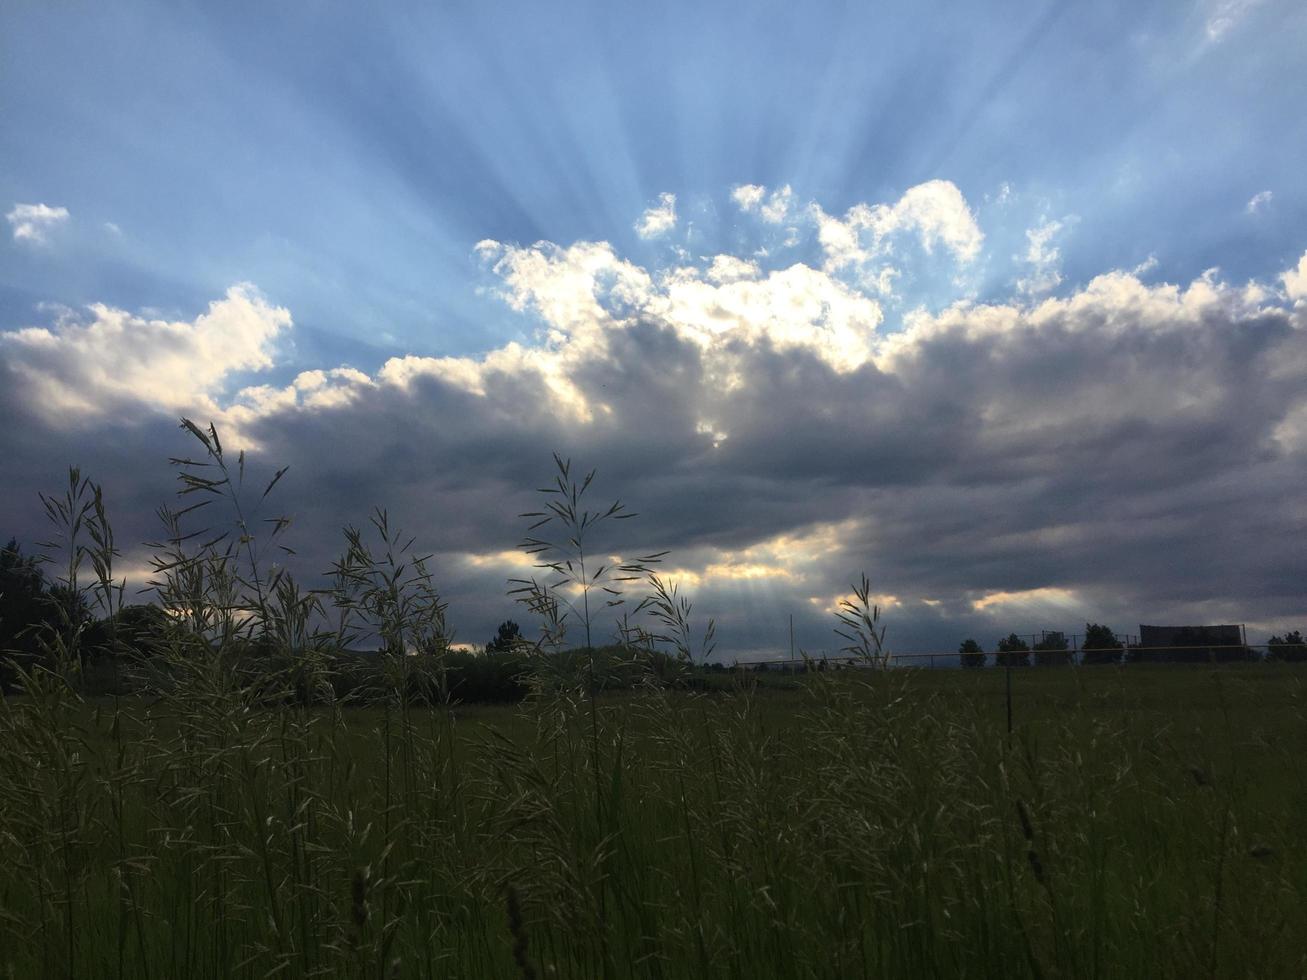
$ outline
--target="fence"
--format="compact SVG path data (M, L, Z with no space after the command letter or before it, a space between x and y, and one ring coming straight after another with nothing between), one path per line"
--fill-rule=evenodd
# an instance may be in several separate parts
M1252 644L1169 647L1131 645L1127 643L1116 649L1097 649L1037 650L964 654L953 652L903 654L886 654L882 662L870 662L856 657L823 655L815 657L736 661L734 666L754 670L772 670L784 673L804 673L810 670L901 668L989 669L1010 666L1016 669L1047 669L1051 667L1149 664L1184 665L1221 663L1307 661L1307 648L1285 645ZM981 657L984 661L980 665L965 664L963 657ZM1001 658L1015 658L1026 657L1027 663L1004 663Z

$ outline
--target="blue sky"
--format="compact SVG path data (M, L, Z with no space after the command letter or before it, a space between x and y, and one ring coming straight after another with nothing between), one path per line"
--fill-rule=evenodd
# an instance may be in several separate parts
M976 205L1008 184L1022 201L986 232L1018 238L1042 214L1078 217L1061 250L1070 282L1157 256L1159 274L1185 280L1213 265L1244 279L1297 256L1307 207L1307 127L1296 125L1307 99L1302 53L1307 17L1300 3L1256 4L920 5L483 4L390 6L385 14L357 5L11 5L4 16L2 198L68 207L74 219L59 257L8 249L0 303L9 324L31 322L35 302L102 303L190 311L235 281L252 281L289 308L323 351L377 363L396 346L427 354L481 351L528 329L476 295L475 241L605 240L639 261L658 257L632 233L633 218L662 192L674 192L694 217L697 246L711 252L732 244L725 195L734 184L787 185L835 213L861 201L887 199L928 178L948 178ZM1272 201L1249 216L1247 202L1269 189ZM985 285L1001 290L1004 267Z
M303 372L346 367L377 383L394 357L501 359L512 343L534 352L572 344L558 371L589 393L576 365L591 337L554 302L587 243L604 243L593 281L628 285L595 316L664 318L683 341L706 314L692 303L734 303L743 337L793 338L816 321L759 323L800 286L767 278L796 267L813 272L818 303L873 303L827 339L847 354L859 330L883 339L964 304L1025 310L1058 301L1077 317L1096 278L1118 271L1154 291L1208 281L1233 294L1252 279L1277 296L1279 314L1297 330L1295 287L1284 279L1307 249L1306 7L1276 0L1216 0L1189 4L408 4L8 4L0 14L0 202L9 224L0 248L0 332L40 327L66 340L110 309L136 316L107 342L128 366L150 319L190 324L238 284L294 323L241 334L254 349L229 356L192 402L138 384L135 402L115 389L117 418L145 426L186 409L228 417L246 389L283 389ZM998 550L965 582L921 573L914 602L950 590L966 613L929 626L930 605L914 607L920 644L943 640L979 614L973 603L1026 580ZM828 524L850 516L887 482L923 491L957 481L920 467L891 439L879 478L824 471ZM51 433L24 450L23 486L58 472L71 454L105 439L63 410L32 419ZM761 454L723 469L781 486L767 512L782 530L812 529L814 515L794 504L808 463ZM667 450L628 428L629 467L593 419L569 425L562 414L550 437L582 452L604 450L618 474ZM1066 370L1067 358L1101 356L1102 368L1147 375L1147 356L1121 363L1120 338L1097 351L1013 354L1013 380ZM714 256L756 264L743 278L773 283L765 297L705 297ZM1109 604L1106 586L1048 580L1026 588L1066 588L1076 618L1098 607L1135 610L1127 587ZM1226 584L1213 580L1150 597L1158 613L1200 614ZM861 440L869 404L824 417L820 438ZM2 348L13 376L55 384L23 340ZM1302 463L1283 435L1295 409L1261 422L1287 474ZM710 546L698 522L688 516L664 529L689 551ZM859 234L859 258L840 263L826 235L840 232L834 221ZM1289 586L1257 615L1271 626L1293 617ZM966 376L939 365L926 374L943 394ZM670 269L698 268L698 285L667 283ZM767 537L740 529L728 546L745 551ZM608 346L605 363L623 378L635 371ZM1236 358L1212 383L1229 383L1247 363ZM1048 502L1070 507L1070 490L1046 489ZM16 504L6 515L17 533L28 512ZM433 490L429 474L394 492ZM499 612L469 614L477 632ZM1257 301L1240 306L1239 322L1256 317ZM701 412L686 432L718 424ZM792 413L767 422L782 437ZM1186 314L1210 323L1195 297ZM271 426L266 392L257 425ZM1048 535L1062 517L1027 530ZM313 412L301 392L296 419Z

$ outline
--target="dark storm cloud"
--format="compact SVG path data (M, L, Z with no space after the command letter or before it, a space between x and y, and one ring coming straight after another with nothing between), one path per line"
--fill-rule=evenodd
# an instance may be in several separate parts
M684 570L701 615L720 619L725 654L784 649L790 612L803 646L833 649L829 608L858 571L871 575L898 647L951 647L967 632L987 642L1011 629L1079 628L1085 619L1111 618L1118 629L1166 616L1215 615L1268 624L1300 619L1307 436L1307 323L1291 297L1241 291L1207 278L1180 290L1112 273L1069 297L1033 307L957 307L885 338L872 357L854 365L833 360L818 329L809 343L739 326L707 337L692 330L651 279L625 319L588 305L542 348L500 350L480 359L393 361L371 378L354 371L240 395L216 419L237 440L256 446L251 468L290 465L275 506L296 518L292 539L307 577L323 571L339 548L339 529L382 505L430 551L462 637L480 642L513 610L502 589L535 487L550 479L554 450L600 472L593 495L621 498L642 515L598 544L624 554L671 548L670 568ZM59 481L61 460L75 461L110 485L132 535L145 534L141 510L170 492L165 457L196 449L165 415L142 406L105 423L83 414L59 424L22 394L37 389L12 382L54 368L8 343L2 447L11 467L3 516L10 532L34 537L32 491Z

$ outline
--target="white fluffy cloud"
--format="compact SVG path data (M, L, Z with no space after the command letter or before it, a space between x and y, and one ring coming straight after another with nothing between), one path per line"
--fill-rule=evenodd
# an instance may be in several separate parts
M1286 293L1290 299L1302 302L1307 300L1307 252L1298 262L1295 269L1288 270L1282 274L1281 278L1284 283Z
M637 233L642 239L651 239L661 237L673 229L677 224L676 195L672 193L661 193L657 205L644 211L634 226Z
M977 260L985 239L974 214L959 189L948 180L931 180L908 189L895 203L855 204L842 217L830 215L816 202L801 207L790 185L770 191L763 185L737 185L732 191L732 199L743 214L756 214L768 225L788 225L784 246L791 247L799 243L801 228L813 230L823 258L821 270L832 275L853 275L860 287L880 295L892 294L903 270L903 245L910 242L929 255L946 252L957 265L966 266Z
M748 184L746 185L738 185L732 189L731 195L733 200L740 209L746 213L758 209L766 193L765 188L760 185Z
M756 263L728 255L713 256L706 267L687 266L654 273L619 258L607 243L579 243L565 249L547 243L526 248L484 241L477 248L504 282L501 294L512 308L535 313L545 326L551 354L565 362L605 346L607 331L644 319L664 322L711 354L742 343L774 345L781 349L806 349L840 369L852 369L867 361L882 313L879 304L823 271L798 263L763 275Z
M946 180L933 180L910 188L895 204L855 205L842 219L830 216L814 205L812 210L818 226L819 238L825 251L827 268L838 270L847 266L864 264L890 251L890 238L901 233L913 234L928 253L940 245L951 253L958 262L970 263L979 255L984 238L974 215L957 186Z
M768 196L766 188L759 185L739 185L732 190L732 199L743 213L758 213L764 221L770 224L781 224L793 216L796 208L796 198L789 184L773 191Z
M714 256L705 274L707 278L716 283L722 284L744 280L751 280L759 278L761 271L757 262L723 254Z
M32 204L16 203L11 211L6 214L6 219L10 223L14 241L40 245L47 243L49 233L69 220L70 214L66 207L52 207L42 203Z
M548 340L554 344L593 336L597 328L642 312L651 300L653 279L648 270L618 257L609 243L580 242L565 248L545 241L529 248L485 240L477 245L477 252L503 282L499 294L515 311L536 313L549 328Z
M49 420L84 424L124 403L137 402L165 411L220 411L215 400L231 372L273 367L272 341L292 324L288 310L270 305L251 285L237 285L191 322L153 319L98 304L89 307L89 320L67 316L51 327L31 327L0 334L0 350L30 405Z

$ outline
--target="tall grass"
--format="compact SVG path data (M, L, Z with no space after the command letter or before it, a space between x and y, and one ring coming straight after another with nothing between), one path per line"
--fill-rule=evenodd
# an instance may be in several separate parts
M449 633L433 570L380 510L366 532L349 530L329 590L306 593L269 561L285 525L258 525L244 497L233 521L192 524L211 509L165 511L154 588L172 623L149 662L133 662L119 643L123 674L148 693L86 700L77 684L82 613L60 592L69 613L42 637L47 657L23 674L25 693L0 704L0 968L7 976L694 977L1157 977L1302 975L1307 943L1298 926L1307 911L1307 773L1300 750L1307 732L1300 673L1291 665L1177 674L1143 669L1022 673L1023 719L1009 738L1002 723L1001 680L984 672L810 672L792 692L763 689L745 674L717 693L676 691L653 669L634 690L604 695L605 661L588 643L572 681L541 651L534 693L517 708L462 705L448 683ZM50 506L63 579L101 604L121 606L103 495L77 472ZM183 488L220 503L242 493L243 466L224 467L215 431L192 430L209 455L183 464ZM664 584L654 626L665 644L693 656L689 602ZM335 650L374 636L383 668L342 698ZM873 658L885 635L865 581L845 610L863 630L850 638ZM541 586L534 594L559 596L585 619L584 591ZM626 648L624 672L659 662ZM588 556L578 578L595 582Z

